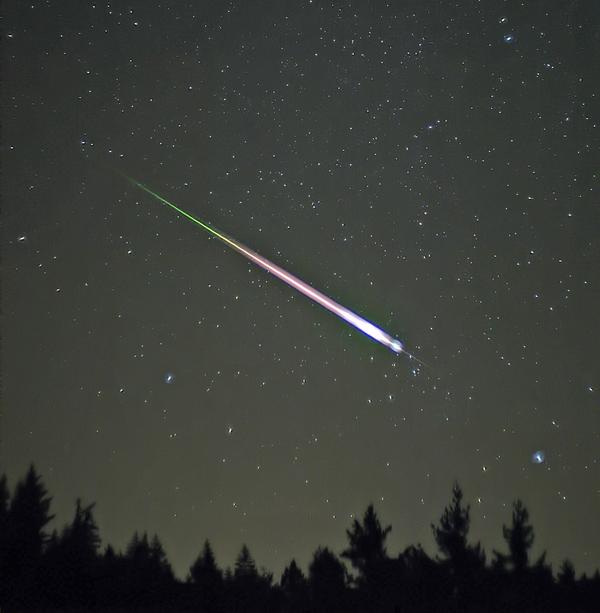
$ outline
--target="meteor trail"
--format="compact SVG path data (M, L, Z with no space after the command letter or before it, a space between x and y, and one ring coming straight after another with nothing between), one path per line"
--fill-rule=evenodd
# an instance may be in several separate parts
M387 347L396 354L404 353L409 357L416 360L404 347L402 342L350 310L336 302L308 284L229 236L217 230L205 222L201 221L169 201L138 181L124 175L132 184L151 195L163 204L169 207L196 224L260 267L269 272L317 303L330 311L376 341Z

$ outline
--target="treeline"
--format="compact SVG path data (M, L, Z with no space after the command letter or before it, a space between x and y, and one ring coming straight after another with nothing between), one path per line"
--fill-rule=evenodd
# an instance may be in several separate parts
M0 607L2 611L99 611L162 611L210 613L316 613L347 612L351 613L516 612L536 612L595 613L600 610L600 575L576 577L574 566L566 559L555 576L543 554L537 561L529 558L535 535L526 508L521 501L514 502L510 524L502 527L506 552L493 551L489 562L480 544L469 542L470 510L457 483L453 487L451 500L432 530L439 552L432 558L418 544L394 556L386 551L386 539L392 527L382 525L371 504L360 521L355 519L347 532L348 544L339 556L324 546L316 549L305 575L293 559L277 583L270 572L258 569L249 549L243 545L233 568L220 569L208 540L204 544L185 581L176 579L158 537L135 533L124 552L116 552L109 544L103 551L92 506L76 502L73 520L59 532L48 533L51 499L33 465L16 487L11 498L5 475L0 480Z

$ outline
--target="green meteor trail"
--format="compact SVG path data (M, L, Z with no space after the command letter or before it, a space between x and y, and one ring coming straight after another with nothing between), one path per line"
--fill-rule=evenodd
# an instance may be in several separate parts
M156 193L143 184L129 177L126 178L136 186L150 194L162 203L168 206L190 220L209 232L209 233L223 241L227 244L234 248L237 248L237 243L225 235L219 232L206 223L198 219Z

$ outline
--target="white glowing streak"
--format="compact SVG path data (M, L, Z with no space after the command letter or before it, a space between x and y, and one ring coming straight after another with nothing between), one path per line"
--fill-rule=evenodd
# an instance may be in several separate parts
M242 245L228 236L226 242L253 262L277 277L349 323L370 337L386 346L396 353L400 353L404 351L402 343L376 326L350 310L334 301L308 284L252 250Z

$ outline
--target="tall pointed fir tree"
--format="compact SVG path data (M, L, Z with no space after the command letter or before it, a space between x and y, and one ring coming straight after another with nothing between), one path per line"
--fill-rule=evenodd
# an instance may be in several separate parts
M49 513L51 499L32 463L24 479L17 483L8 514L9 536L6 551L7 560L6 593L7 598L16 602L30 602L36 593L34 586L39 574L42 554L49 537L45 529L54 516Z
M202 610L213 611L219 609L223 594L223 575L216 562L213 550L208 540L206 540L203 547L202 551L190 568L190 581L193 587L194 598Z

